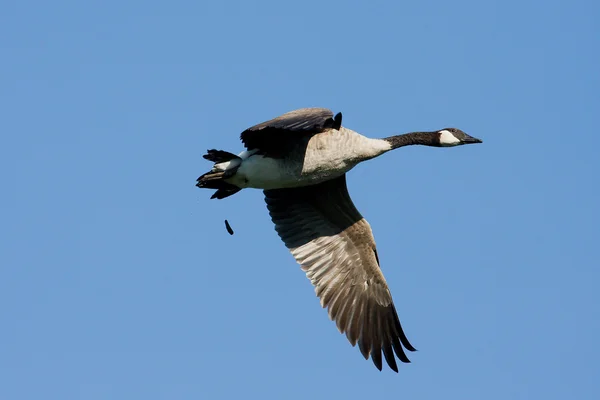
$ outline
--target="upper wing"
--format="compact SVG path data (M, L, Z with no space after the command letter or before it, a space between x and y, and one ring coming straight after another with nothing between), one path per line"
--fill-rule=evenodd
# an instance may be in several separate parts
M338 129L341 125L341 112L334 117L331 110L323 108L304 108L289 112L273 119L254 126L245 130L240 137L245 146L249 150L258 149L260 153L272 157L283 157L296 146L302 145L302 139L324 131L330 129Z
M328 307L330 318L335 321L340 332L345 333L352 346L358 343L361 352L366 359L370 356L378 369L382 368L382 350L389 367L398 372L397 365L393 353L403 362L409 362L401 345L411 351L415 350L404 334L393 303L391 294L380 268L373 236L369 225L354 206L347 191L345 176L316 185L298 188L265 190L266 202L277 232L313 284L323 307Z

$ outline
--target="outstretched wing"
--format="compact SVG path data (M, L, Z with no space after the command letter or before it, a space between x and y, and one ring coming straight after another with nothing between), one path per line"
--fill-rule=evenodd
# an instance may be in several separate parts
M340 332L345 333L353 347L357 342L361 352L367 360L370 355L377 369L382 370L382 351L388 364L394 371L398 371L394 353L403 362L410 362L405 353L402 346L411 351L415 350L404 334L393 303L391 294L380 268L374 240L370 226L354 206L347 191L345 175L320 184L298 188L265 190L265 200L276 230L312 283L323 307L327 307L331 319L335 321Z
M341 112L334 117L331 110L323 108L304 108L289 112L273 119L254 126L245 130L240 137L245 146L249 150L258 149L260 154L275 158L280 158L285 156L296 147L304 145L304 140L315 134L323 132L330 129L339 129L341 125Z

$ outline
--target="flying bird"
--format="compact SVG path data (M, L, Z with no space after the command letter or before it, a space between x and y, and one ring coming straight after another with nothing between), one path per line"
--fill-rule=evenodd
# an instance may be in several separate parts
M410 362L404 350L415 351L405 334L399 320L390 291L380 268L377 250L370 226L353 204L346 186L346 173L360 163L402 146L421 145L436 147L450 147L483 142L454 127L435 131L415 132L378 139L369 138L342 126L342 116L324 108L305 108L292 111L273 119L251 127L241 133L241 140L247 149L237 155L221 150L210 150L202 157L214 163L212 169L198 178L195 186L217 190L210 198L223 199L245 188L263 189L268 210L276 231L314 286L323 308L327 308L329 316L354 347L356 343L366 360L370 357L377 368L382 371L382 354L391 369L398 373L396 358L405 363Z

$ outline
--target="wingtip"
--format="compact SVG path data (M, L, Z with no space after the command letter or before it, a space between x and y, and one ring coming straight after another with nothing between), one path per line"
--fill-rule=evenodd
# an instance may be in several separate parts
M404 343L404 347L409 351L413 352L417 352L418 350L411 345L409 344L411 343Z
M375 361L373 362L376 368L380 371L382 371L383 367L382 364L377 364Z

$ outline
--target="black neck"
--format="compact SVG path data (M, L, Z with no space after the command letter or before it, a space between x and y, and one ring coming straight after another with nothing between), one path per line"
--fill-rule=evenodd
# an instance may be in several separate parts
M440 145L438 132L412 132L414 133L403 134L385 138L383 139L390 143L393 149L405 146L412 145L419 145L434 146L439 147Z

